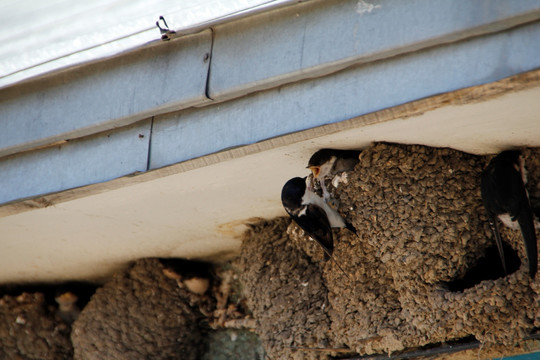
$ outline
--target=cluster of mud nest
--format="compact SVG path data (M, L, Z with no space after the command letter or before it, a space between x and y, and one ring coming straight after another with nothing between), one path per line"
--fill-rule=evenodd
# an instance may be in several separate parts
M354 171L347 173L335 188L328 181L327 186L340 204L339 211L357 230L358 236L345 229L334 230L334 259L343 267L344 272L332 261L323 262L323 252L287 217L259 223L247 234L238 263L246 297L257 322L259 334L269 357L273 359L322 359L338 355L340 350L362 354L385 353L473 336L484 344L501 344L510 346L520 341L536 327L540 326L540 281L529 279L525 252L520 232L504 229L502 235L518 260L510 275L501 274L500 261L493 250L494 240L487 221L480 194L480 174L492 157L476 156L450 149L380 143L364 150ZM532 197L540 197L540 150L528 149L523 152L529 172L528 190ZM484 272L484 279L467 280L476 265ZM490 252L496 255L487 260L481 260Z
M0 359L216 359L237 358L241 355L262 359L263 354L253 333L235 329L255 327L269 359L323 359L360 354L389 353L436 343L474 337L485 345L496 344L505 346L499 353L508 353L510 348L540 326L540 280L529 279L526 256L520 232L502 229L511 263L509 276L503 274L480 196L480 174L491 158L470 155L454 150L402 145L376 144L362 152L357 167L327 186L339 203L339 211L357 230L357 235L345 229L334 230L334 260L324 261L323 251L287 217L256 223L247 234L239 257L232 266L208 268L208 264L159 259L141 259L114 277L81 303L70 291L52 296L46 292L8 294L0 298ZM540 199L540 150L524 150L529 177L528 189L532 199ZM246 299L241 297L239 279ZM498 354L491 346L490 357Z
M156 259L146 259L136 262L128 271L117 275L97 291L76 321L73 326L72 339L76 359L142 359L151 356L156 359L177 359L180 352L183 359L199 359L202 352L201 330L198 322L203 317L198 309L200 298L186 289L178 286L174 278L167 277L162 264Z
M0 299L0 359L26 359L47 360L72 359L72 347L69 339L70 329L68 325L59 318L54 309L47 306L43 293L23 293L17 296L6 295Z
M32 293L28 292L18 296L4 295L0 300L0 358L21 360L68 359L86 360L97 359L204 359L213 360L223 358L223 354L246 353L245 349L262 359L260 344L243 328L251 326L252 319L246 316L246 310L236 288L233 269L222 266L211 266L205 263L181 260L148 258L133 262L126 270L115 275L97 291L93 288L86 301L77 303L77 296L72 292L63 292L57 296L50 293L57 292L58 288L40 288ZM217 343L222 343L229 335L237 340L217 349ZM77 288L74 293L82 294Z

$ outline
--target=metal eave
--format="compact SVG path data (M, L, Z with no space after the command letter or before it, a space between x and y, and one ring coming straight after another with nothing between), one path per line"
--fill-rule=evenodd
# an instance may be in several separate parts
M0 178L5 185L0 192L0 204L113 179L128 174L150 170L289 133L340 121L436 94L494 81L540 67L540 49L537 45L540 29L540 6L537 1L508 2L504 1L460 2L468 18L460 11L451 12L456 1L438 0L439 7L427 6L433 1L417 0L407 2L407 9L403 9L400 1L387 0L370 4L365 1L312 1L259 14L161 44L156 44L106 60L68 70L0 91Z
M502 1L472 1L423 0L403 1L399 0L371 1L312 1L278 11L271 11L215 27L215 40L212 55L213 59L208 91L212 99L223 100L301 80L323 76L354 65L369 63L399 55L510 29L516 26L540 19L540 4L536 1L513 3Z
M288 85L205 107L188 109L156 117L151 121L144 121L131 126L71 141L56 146L9 156L0 161L0 182L7 184L0 191L0 202L6 202L109 180L128 174L154 169L200 157L239 145L250 144L270 138L348 119L426 97L496 80L540 67L540 48L535 45L540 35L540 21L507 31L432 48L356 67L327 76ZM537 133L527 130L514 139L515 144L534 144ZM493 144L479 144L475 152L491 151ZM475 120L470 118L471 126Z
M143 119L194 106L205 106L213 102L219 102L306 79L323 76L354 65L372 62L422 49L501 31L540 19L540 4L533 0L516 2L485 0L480 1L418 0L404 2L397 0L375 1L310 1L293 5L293 1L239 14L178 32L202 31L164 43L156 43L97 62L81 65L0 90L0 157L63 141L90 135L134 123Z
M29 81L0 91L0 157L67 140L91 135L130 124L150 117L157 112L165 112L202 103L208 100L205 96L212 37L210 29L199 33L184 37L179 41L172 41L167 44L154 44L123 55L62 71L33 81Z
M540 33L540 21L506 31L426 49L355 67L326 76L286 85L210 106L195 108L155 117L153 126L149 169L154 169L205 155L236 146L250 144L270 138L341 121L419 99L471 86L488 83L513 75L540 68L540 47L536 46Z
M0 14L0 19L6 27L0 33L0 89L52 72L98 60L138 48L159 38L155 23L159 15L164 15L176 32L168 37L176 37L198 33L218 24L300 2L296 0L242 0L238 1L220 0L186 1L173 3L159 0L151 3L140 1L117 1L113 4L103 0L85 4L73 4L66 0L61 0L50 3L30 2L23 7L15 1L9 0L1 6L4 12Z

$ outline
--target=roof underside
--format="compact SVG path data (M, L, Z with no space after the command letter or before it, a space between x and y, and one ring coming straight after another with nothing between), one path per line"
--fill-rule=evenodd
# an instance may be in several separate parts
M536 1L444 1L420 0L404 1L310 1L236 19L166 42L157 40L130 52L45 75L0 90L0 182L0 231L3 235L1 282L44 281L105 278L132 259L151 256L217 259L237 251L245 222L284 215L279 199L280 188L290 177L306 174L305 164L311 153L322 147L361 148L376 140L450 147L478 154L491 153L513 146L540 146L539 104L540 92L540 4Z

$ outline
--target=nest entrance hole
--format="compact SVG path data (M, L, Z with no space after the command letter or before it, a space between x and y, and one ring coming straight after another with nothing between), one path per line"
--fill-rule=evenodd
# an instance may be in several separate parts
M509 244L503 241L503 248L506 260L507 274L504 273L498 250L496 245L493 245L487 248L484 256L478 260L476 264L468 270L462 278L455 279L447 283L446 284L450 292L460 292L473 287L485 280L493 280L507 276L517 271L521 265L521 261L516 250L512 248Z

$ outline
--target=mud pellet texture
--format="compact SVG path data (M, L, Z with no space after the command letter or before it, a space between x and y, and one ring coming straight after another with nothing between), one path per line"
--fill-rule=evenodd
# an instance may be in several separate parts
M417 146L378 144L362 152L359 164L349 178L349 182L335 189L335 194L340 200L344 215L357 227L362 244L369 244L377 248L377 258L390 269L401 307L401 316L396 317L410 329L398 326L392 332L407 347L423 345L474 335L480 341L510 345L522 338L532 327L533 313L527 309L535 309L534 292L529 283L521 232L503 229L503 237L522 257L522 265L519 271L502 279L483 282L473 288L457 293L448 292L442 284L465 274L494 242L485 214L480 195L480 176L491 157L480 157L449 149L441 149ZM527 152L525 156L530 167L534 169L537 160Z
M70 340L70 327L54 316L54 309L48 309L42 293L24 293L18 296L5 296L0 299L0 358L8 360L43 360L72 359L72 348Z
M327 313L328 307L327 290L323 283L322 273L317 264L310 261L307 255L293 246L286 234L290 219L282 218L273 221L260 223L253 227L248 238L244 241L240 258L237 265L241 273L240 278L248 304L257 322L257 330L269 359L317 359L326 357L315 351L304 351L303 348L324 348L330 346L330 320Z
M199 359L203 350L203 345L201 331L199 326L200 314L192 293L179 287L176 281L165 275L163 266L158 259L144 259L138 261L125 272L117 275L96 292L73 325L72 340L76 360L97 359Z
M446 284L466 275L480 260L494 243L480 195L480 174L493 156L477 156L446 148L378 143L363 151L356 169L346 174L335 189L328 180L326 186L339 202L339 211L357 230L357 236L344 229L334 230L334 260L340 264L343 271L332 261L322 262L322 253L295 224L282 224L288 220L277 219L255 228L244 244L242 260L252 272L247 272L242 280L248 283L246 296L259 310L255 313L263 339L272 337L271 349L285 348L301 334L330 331L326 346L347 348L359 354L386 353L473 336L486 345L495 344L511 347L525 337L539 322L539 277L532 281L528 275L527 261L520 232L501 227L503 239L517 252L522 264L516 272L493 280L484 280L471 287L452 292ZM286 317L288 343L272 325L281 320L281 314L291 310L276 307L271 301L263 305L258 304L267 290L276 296L302 282L295 273L299 267L323 278L319 293L325 293L328 305L324 307L310 303L312 297L303 296L293 302L296 309L317 310L321 321L308 328L303 320L298 323L291 317ZM532 198L540 193L540 150L527 149L523 152L529 172L528 188ZM270 285L277 278L282 279L278 286ZM287 267L275 262L286 261Z

